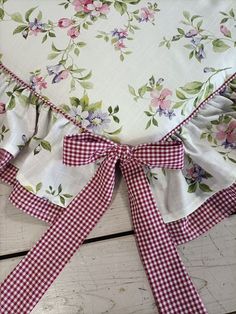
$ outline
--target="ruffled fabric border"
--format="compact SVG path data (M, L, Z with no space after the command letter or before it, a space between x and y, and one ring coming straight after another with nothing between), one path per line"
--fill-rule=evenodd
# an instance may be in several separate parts
M211 196L200 206L193 212L186 217L178 219L178 220L166 223L174 242L178 245L189 241L208 231L212 227L223 219L235 213L236 211L236 185L235 183L230 186L217 192ZM13 187L10 197L12 204L23 211L37 218L44 220L50 224L53 223L60 213L67 209L52 203L46 199L36 196L23 187L16 179L18 169L13 165L10 162L13 157L10 153L3 149L0 149L0 178L5 182L9 184ZM31 89L29 85L24 82L2 64L0 64L0 68L3 70L24 87L31 90L43 103L51 108L55 112L60 114L75 125L81 127L77 121L58 108L48 100L36 92ZM222 86L221 86L208 97L180 124L165 136L162 140L166 140L177 132L181 127L189 122L199 111L205 105L216 95L220 93L232 80L236 78L236 72L228 78Z
M90 132L90 131L82 127L81 123L61 109L59 108L49 100L44 97L31 88L31 86L24 81L4 65L0 61L0 69L4 71L7 74L11 76L14 80L20 84L25 88L31 91L37 98L41 100L43 104L49 106L55 113L59 113L60 114L75 125L76 126L80 127L81 131L84 132L82 131ZM167 140L170 136L177 132L182 126L186 124L198 113L200 109L206 105L214 96L218 94L225 89L225 88L230 82L236 78L236 72L230 76L224 83L197 106L193 112L178 125L174 128L168 133L159 141L162 141Z
M236 183L235 183L229 187L218 192L206 200L201 206L188 216L179 220L167 223L168 230L175 244L178 245L185 243L196 238L206 232L218 223L233 214L236 214ZM15 166L9 163L13 156L8 152L0 148L0 163L2 166L0 172L0 179L13 187L12 191L9 198L13 205L25 212L37 218L45 221L51 225L55 220L65 209L39 197L31 193L21 186L16 179L16 175L18 170Z

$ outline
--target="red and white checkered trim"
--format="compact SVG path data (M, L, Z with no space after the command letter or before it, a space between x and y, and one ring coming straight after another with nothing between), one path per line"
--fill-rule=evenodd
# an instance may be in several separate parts
M65 209L64 208L52 203L46 199L37 196L37 195L33 194L28 191L16 180L14 184L13 189L9 197L9 199L14 206L33 216L46 222L52 224L61 214Z
M119 159L120 167L128 187L132 218L134 226L136 239L139 249L141 258L155 298L160 313L189 313L189 309L195 313L207 313L205 308L179 256L171 237L158 209L145 173L143 169L144 164L149 166L156 161L156 166L179 168L183 166L183 148L181 143L159 143L141 145L134 147L116 144L101 137L85 133L80 135L65 137L63 162L79 165L93 161L105 155L106 157L101 164L97 172L91 180L54 222L27 255L9 275L0 286L1 296L0 306L4 311L16 314L28 314L38 302L99 220L107 209L111 201L115 182L115 165ZM18 202L22 199L24 204L26 200L19 193Z
M175 244L178 245L185 243L196 238L210 229L225 218L233 214L236 214L236 183L235 183L229 187L222 190L216 193L205 201L201 206L188 216L176 221L170 222L167 225L168 230Z
M182 169L184 164L184 149L182 143L178 141L174 142L152 143L142 144L135 147L127 145L120 145L96 135L87 132L83 132L85 133L66 136L64 137L63 148L63 163L70 166L78 166L90 163L96 161L96 160L109 154L117 154L119 151L119 156L126 159L131 158L135 159L138 163L152 167L163 167L173 169Z
M190 240L207 230L222 219L235 212L235 189L235 185L223 190L207 200L199 209L187 217L175 222L164 224L141 165L164 167L175 169L181 168L183 164L183 148L181 143L161 143L170 137L180 127L189 121L199 110L203 106L233 79L236 75L235 73L216 91L200 104L192 114L163 138L161 142L140 145L132 148L128 145L120 145L94 135L86 130L82 135L65 139L63 162L72 165L80 165L95 161L97 158L106 157L96 174L77 197L70 203L66 210L32 194L26 190L15 180L16 168L8 163L13 156L5 151L0 152L0 159L2 163L1 178L14 186L10 199L16 206L37 217L48 221L52 225L26 257L13 271L0 286L1 296L0 305L5 312L26 314L31 311L72 256L106 210L111 200L114 183L116 162L120 159L120 166L128 186L133 224L141 258L160 312L164 314L171 313L207 313L180 259L175 246ZM35 95L55 111L61 113L69 120L77 125L78 123L40 95ZM31 88L4 66L0 65L7 73L26 88ZM8 179L6 173L10 174ZM223 211L221 206L225 206ZM228 203L226 207L226 198Z
M236 183L218 192L209 198L197 209L186 217L172 222L166 223L169 232L174 242L178 245L183 244L196 238L206 232L224 219L236 213ZM13 205L25 212L50 224L58 218L64 209L62 207L55 205L47 200L41 203L42 198L28 191L16 180L16 176L18 169L13 165L9 163L0 173L0 179L13 187L13 191L11 193L9 198ZM42 213L40 204L43 204L43 213Z
M6 166L13 157L13 155L7 151L3 149L0 149L0 171Z

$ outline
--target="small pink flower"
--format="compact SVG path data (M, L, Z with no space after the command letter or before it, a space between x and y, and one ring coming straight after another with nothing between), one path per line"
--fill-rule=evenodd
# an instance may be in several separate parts
M90 4L94 1L90 0L74 0L72 4L75 6L75 11L79 12L83 12L87 13L91 11L87 8L88 4Z
M185 35L185 37L190 38L194 37L198 35L199 31L195 29L192 29L188 31Z
M36 86L40 89L38 90L45 89L47 88L47 83L44 78L40 76L36 76L35 78L35 82Z
M231 37L231 33L229 29L224 25L221 25L220 28L221 33L225 36L227 37Z
M144 8L141 8L141 19L147 21L152 21L154 18L154 12L146 7L142 7Z
M119 34L121 35L119 36L126 37L128 36L128 32L127 29L120 29Z
M67 70L63 70L60 74L60 79L62 80L66 79L69 75L70 72Z
M189 177L195 179L197 176L195 169L195 167L191 167L193 168L186 169L186 171Z
M104 4L100 1L93 1L93 3L87 5L87 7L90 11L90 14L95 17L100 16L98 15L102 14L106 15L109 11L110 10L108 5L106 4Z
M121 40L119 41L117 41L115 45L114 45L116 49L122 50L123 48L127 48L126 47L123 41Z
M78 37L80 33L77 27L72 27L67 31L67 35L71 37L73 39Z
M172 91L166 88L164 88L161 92L161 93L156 90L153 90L150 94L153 99L151 101L151 105L155 107L160 107L162 109L169 109L171 102L171 100L170 99L166 99L167 97L172 95Z
M47 87L47 83L43 77L38 75L39 76L34 75L33 76L32 75L30 79L31 85L31 87L34 89L38 88L39 90L46 89Z
M216 139L220 140L221 141L227 140L227 142L232 143L236 143L236 121L234 120L229 123L229 125L225 124L223 124L216 126L216 128L218 131L216 134Z
M61 28L66 28L73 24L73 21L71 19L65 18L61 18L58 22L58 26Z
M0 103L0 114L2 114L6 112L6 107L5 103L1 102Z

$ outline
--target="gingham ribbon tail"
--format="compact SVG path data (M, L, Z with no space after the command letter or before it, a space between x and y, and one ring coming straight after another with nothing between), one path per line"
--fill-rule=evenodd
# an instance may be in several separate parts
M135 147L115 143L102 137L86 133L64 137L63 156L63 163L70 166L78 166L88 164L104 157L95 175L84 188L73 200L26 256L10 274L1 285L1 314L29 314L80 246L107 209L111 201L115 180L115 168L117 161L127 184L135 235L141 258L160 314L203 314L207 312L181 261L175 245L172 241L154 199L144 170L144 166L182 169L184 156L182 142L163 142L139 145Z

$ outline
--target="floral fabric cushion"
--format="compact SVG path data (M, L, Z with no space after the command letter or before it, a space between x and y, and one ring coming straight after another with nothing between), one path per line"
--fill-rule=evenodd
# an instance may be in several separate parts
M234 183L236 175L236 88L235 73L236 65L235 52L236 33L235 22L236 6L234 1L210 1L199 1L197 7L194 1L175 0L175 6L171 0L150 1L128 0L117 1L67 0L62 1L0 0L0 17L1 61L21 79L1 65L0 82L0 147L15 156L11 161L18 169L17 180L25 190L64 209L82 189L96 171L98 164L92 164L75 168L66 167L62 163L63 137L67 135L81 132L80 126L117 142L133 145L165 139L182 141L185 148L185 165L184 170L145 169L164 222L171 222L187 216L198 208L211 196Z

